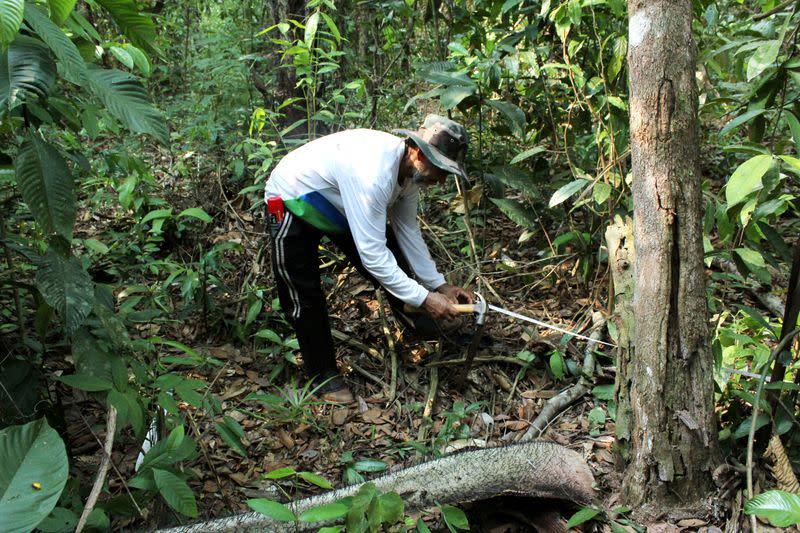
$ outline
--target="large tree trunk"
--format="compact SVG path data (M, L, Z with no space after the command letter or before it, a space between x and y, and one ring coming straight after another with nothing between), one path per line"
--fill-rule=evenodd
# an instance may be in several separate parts
M638 509L641 517L653 516L669 509L695 505L710 492L712 470L718 454L713 391L713 359L709 340L703 260L701 199L697 126L697 92L695 82L695 48L692 33L692 4L690 0L629 1L629 53L631 143L633 176L635 267L634 312L635 318L634 351L625 378L630 385L629 396L619 400L632 414L629 442L621 441L629 459L625 476L626 503Z

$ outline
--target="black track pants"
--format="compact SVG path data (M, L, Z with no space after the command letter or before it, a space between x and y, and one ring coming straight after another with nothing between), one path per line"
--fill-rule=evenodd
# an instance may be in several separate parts
M336 373L335 350L330 328L325 295L321 286L319 264L319 245L324 233L286 211L283 221L270 228L271 256L280 302L286 317L296 332L306 371L309 377L317 376L326 378ZM359 272L377 287L378 283L364 267L351 234L347 233L340 235L328 235L332 242L342 250ZM410 275L410 270L391 229L387 226L387 244L402 270ZM389 293L388 299L395 315L408 324L410 320L402 314L402 302Z

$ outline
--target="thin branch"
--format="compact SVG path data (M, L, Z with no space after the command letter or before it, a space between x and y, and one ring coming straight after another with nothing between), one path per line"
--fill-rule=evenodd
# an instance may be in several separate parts
M93 510L104 484L110 463L116 427L117 410L113 405L109 405L107 419L105 443L103 449L103 455L96 478L88 498L82 514L75 529L75 533L80 533L86 524L89 516Z

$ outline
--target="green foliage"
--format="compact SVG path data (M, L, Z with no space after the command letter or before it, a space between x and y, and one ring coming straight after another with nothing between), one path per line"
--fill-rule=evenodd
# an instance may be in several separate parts
M745 503L744 510L746 514L759 516L768 520L776 527L789 527L800 524L800 496L780 490L771 490L756 496Z
M32 530L53 510L66 483L68 472L68 462L64 444L58 433L49 426L45 418L20 426L13 426L0 430L0 514L3 518L3 530L11 532L23 532Z

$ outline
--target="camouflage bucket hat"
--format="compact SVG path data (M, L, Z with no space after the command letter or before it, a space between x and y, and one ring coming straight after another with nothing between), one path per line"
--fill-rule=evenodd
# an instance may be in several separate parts
M394 133L405 135L412 139L430 161L439 168L462 177L468 179L464 164L469 138L467 131L462 125L452 120L435 114L429 114L425 119L422 126L415 132L407 130L394 130Z

